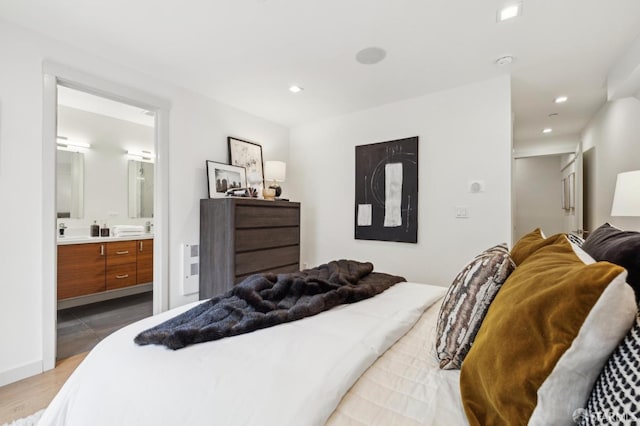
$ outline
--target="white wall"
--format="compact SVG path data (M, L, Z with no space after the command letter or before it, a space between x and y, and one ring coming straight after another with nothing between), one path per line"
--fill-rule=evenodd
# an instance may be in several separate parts
M265 160L274 159L288 161L288 129L221 104L204 97L79 50L0 20L0 198L3 202L0 215L0 295L0 385L42 371L42 291L43 215L55 212L42 212L42 165L53 160L42 156L43 60L48 59L123 85L155 95L171 102L169 162L169 268L170 272L169 297L170 306L174 307L196 299L196 294L185 298L180 293L180 244L184 242L194 243L199 241L199 199L207 196L205 160L227 161L226 137L230 135L263 143Z
M516 159L514 166L514 192L515 226L514 239L516 240L539 226L547 236L563 232L564 211L561 207L561 158L558 154L551 156L541 156Z
M593 193L595 209L592 215L594 223L598 226L605 222L609 222L625 229L640 231L640 218L620 217L611 217L610 214L617 174L625 171L640 170L640 100L634 97L628 97L608 102L589 122L582 135L583 152L595 146L595 189Z
M487 81L387 105L292 129L290 149L291 171L297 178L291 191L294 198L302 202L302 261L312 265L338 258L347 258L372 261L377 270L403 275L409 280L448 286L462 266L480 251L498 243L511 241L511 103L509 78L505 76ZM354 240L354 226L355 146L409 137L419 135L419 211L418 244ZM487 192L476 194L468 193L468 182L473 179L485 180ZM455 206L468 206L469 219L454 219Z

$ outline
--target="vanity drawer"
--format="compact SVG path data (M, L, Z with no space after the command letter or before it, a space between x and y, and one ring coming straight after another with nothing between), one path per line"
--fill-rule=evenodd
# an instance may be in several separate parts
M107 261L106 262L107 266L124 265L122 264L136 263L136 259L137 241L123 241L121 242L111 242L106 244Z
M130 263L132 264L115 265L107 266L106 273L106 289L111 290L125 287L137 284L136 273L136 263Z

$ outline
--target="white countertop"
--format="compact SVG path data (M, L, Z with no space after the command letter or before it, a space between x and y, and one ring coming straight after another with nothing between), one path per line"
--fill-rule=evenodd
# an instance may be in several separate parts
M102 243L124 241L132 241L152 239L154 238L154 234L144 233L140 233L142 234L134 235L117 237L113 236L107 237L74 236L66 236L62 237L58 236L57 241L57 245L85 244L96 243Z

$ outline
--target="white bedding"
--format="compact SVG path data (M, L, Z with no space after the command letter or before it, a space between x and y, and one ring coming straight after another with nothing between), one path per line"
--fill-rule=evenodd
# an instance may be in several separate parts
M370 425L390 426L394 425L411 426L415 425L434 426L447 426L468 425L462 405L459 387L460 370L440 370L435 352L436 323L441 301L427 309L412 329L396 343L366 371L348 392L327 422L327 426Z
M65 384L43 415L40 425L96 426L135 425L317 425L324 424L346 392L370 365L413 326L425 309L442 297L446 289L422 284L399 283L376 297L354 304L341 306L312 317L243 335L195 345L176 351L160 346L137 346L132 341L136 334L196 305L192 304L141 321L119 330L96 346Z

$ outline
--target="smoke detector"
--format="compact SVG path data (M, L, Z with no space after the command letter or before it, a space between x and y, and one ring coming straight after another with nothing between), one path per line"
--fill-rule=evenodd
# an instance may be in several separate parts
M512 64L514 61L514 57L512 56L507 55L499 58L496 61L495 59L495 64L499 66L504 66Z

